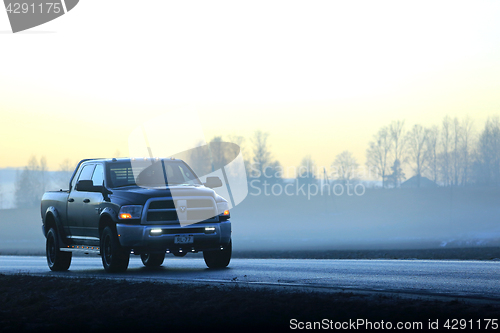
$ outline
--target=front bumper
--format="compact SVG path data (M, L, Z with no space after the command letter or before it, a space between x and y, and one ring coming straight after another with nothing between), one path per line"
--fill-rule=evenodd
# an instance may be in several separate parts
M219 249L229 243L231 238L231 222L227 221L215 223L198 223L184 227L168 225L137 225L117 224L116 226L121 246L133 249L135 253L142 253L163 252L167 251L174 252L194 252ZM193 235L193 243L181 244L175 244L174 240L177 235L184 236ZM151 229L162 229L162 233L158 234L151 234ZM216 228L208 232L204 231L205 227Z

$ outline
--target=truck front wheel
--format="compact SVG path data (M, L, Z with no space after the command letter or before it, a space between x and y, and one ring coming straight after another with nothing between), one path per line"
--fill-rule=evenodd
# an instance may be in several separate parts
M223 248L223 250L219 250L205 251L204 250L203 255L206 265L210 268L223 268L229 265L231 259L232 251L232 241L230 241L228 245Z
M127 270L129 262L130 256L130 251L121 247L117 235L115 231L109 227L106 227L103 231L101 237L100 244L101 242L101 253L103 265L106 272L123 272Z
M149 253L145 254L141 254L141 259L143 263L146 267L158 267L162 265L164 261L165 255L164 253Z
M66 252L60 251L59 242L56 230L52 227L48 232L46 238L46 253L47 261L49 268L53 271L65 271L70 267L72 256L72 252Z

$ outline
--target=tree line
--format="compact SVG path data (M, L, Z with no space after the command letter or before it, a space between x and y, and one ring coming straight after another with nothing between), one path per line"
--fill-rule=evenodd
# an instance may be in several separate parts
M446 116L439 126L426 127L419 124L407 127L404 120L393 121L376 132L369 143L366 152L365 172L360 172L361 166L350 151L345 150L335 156L328 170L325 168L319 169L310 155L304 157L298 166L292 168L298 183L311 183L323 179L335 182L345 182L359 180L368 174L380 181L383 188L399 187L408 178L415 175L417 187L421 185L421 180L424 176L440 186L500 185L500 119L496 117L489 117L481 131L475 132L473 121L468 117L461 119ZM258 180L270 183L282 182L285 174L285 168L273 155L269 141L269 133L257 129L248 140L242 136L216 136L210 140L209 145L212 151L193 150L190 164L197 173L206 174L213 170L214 165L220 166L226 164L224 159L236 152L215 151L222 148L221 142L234 142L241 148L248 180ZM26 166L16 174L15 201L17 207L38 205L42 194L49 188L66 188L75 166L67 159L61 163L57 172L49 174L45 157L38 158L31 156ZM409 177L405 174L404 170L410 170Z
M67 189L69 186L69 181L74 170L74 166L69 159L65 159L60 165L58 171L54 173L49 173L47 165L46 157L42 156L39 160L36 156L31 156L27 164L23 169L16 172L15 194L15 203L16 207L27 207L40 205L40 201L43 194L46 190L56 188Z
M375 133L366 150L366 161L363 169L351 151L345 150L335 156L329 168L318 169L311 155L304 157L296 169L295 176L299 182L313 182L321 178L329 181L340 182L373 179L379 180L383 188L400 187L402 182L414 176L416 187L420 187L424 176L439 186L500 185L500 121L498 116L488 118L482 129L477 133L470 117L461 118L445 116L440 125L426 127L419 124L407 127L404 120L393 121L380 129ZM274 159L268 142L269 132L256 131L250 140L252 156L246 160L248 178L266 180L271 183L281 180L284 172L280 162ZM239 137L240 144L245 142L244 138Z
M473 122L468 116L462 119L446 117L442 121L440 126L425 127L417 123L406 130L404 121L393 121L390 125L382 127L373 137L366 152L366 166L374 170L383 187L398 187L406 177L402 168L407 167L416 178L416 185L420 186L421 178L425 177L442 186L465 186L473 184L482 185L500 185L500 122L498 117L488 118L482 131L478 133L474 130Z

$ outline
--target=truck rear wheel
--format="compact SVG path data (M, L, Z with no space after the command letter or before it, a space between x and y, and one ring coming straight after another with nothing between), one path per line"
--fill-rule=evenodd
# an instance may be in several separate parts
M60 251L59 243L59 239L56 230L52 227L48 232L46 238L46 253L47 261L49 268L53 271L65 271L70 267L72 256L72 252L66 252Z
M164 261L165 255L164 253L149 253L145 254L141 254L141 259L143 263L146 267L158 267L162 265Z
M117 235L115 231L109 227L106 227L103 231L101 237L100 244L101 242L101 252L102 262L105 270L110 273L117 272L123 272L127 270L129 262L130 256L130 251L121 247Z
M229 265L231 259L232 251L232 241L230 241L228 245L222 250L206 251L203 252L203 256L206 264L209 268L223 268Z

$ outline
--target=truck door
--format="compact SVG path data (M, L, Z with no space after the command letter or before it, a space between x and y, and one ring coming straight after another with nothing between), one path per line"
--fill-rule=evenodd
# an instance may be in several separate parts
M87 203L86 200L87 200L88 192L76 191L76 184L81 180L91 180L92 175L96 164L87 164L83 166L83 167L74 186L72 188L68 198L67 214L68 218L68 224L71 237L77 240L80 238L84 237L83 220L83 216L84 208Z
M99 237L99 230L100 206L104 199L102 193L98 192L85 192L85 198L87 201L84 200L82 215L82 223L84 236L89 237L95 237L97 241ZM104 172L103 165L99 163L95 168L91 179L94 186L104 186ZM93 240L92 238L88 238L89 240Z

